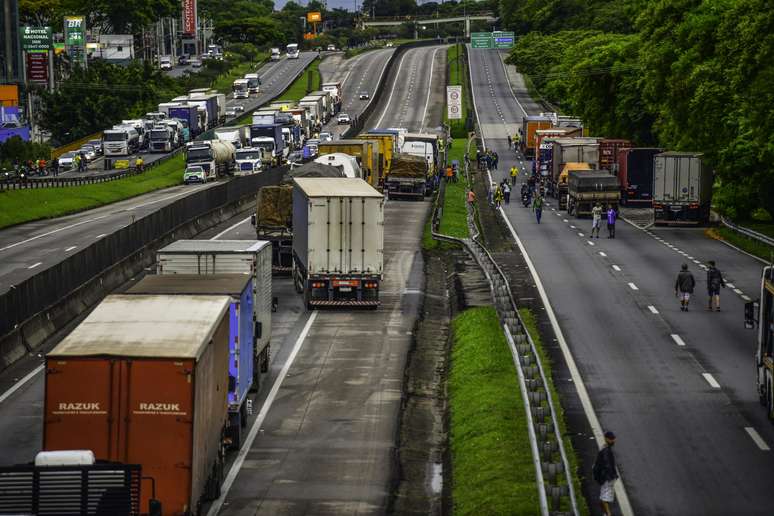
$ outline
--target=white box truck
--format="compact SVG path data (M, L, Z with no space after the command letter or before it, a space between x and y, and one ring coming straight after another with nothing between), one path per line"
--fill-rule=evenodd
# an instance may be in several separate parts
M379 304L379 288L383 273L384 243L384 200L382 195L365 181L358 178L299 178L294 180L293 199L293 236L294 282L298 293L304 292L307 308L338 306L359 306L376 308Z
M270 242L253 240L179 240L157 251L157 274L229 274L240 273L253 275L253 319L255 323L254 335L256 364L254 369L263 373L268 372L271 340L271 314L275 305L272 295L272 247Z
M703 154L688 152L667 152L654 155L653 161L653 205L656 224L696 225L708 222L712 197L713 177L713 171L703 164Z

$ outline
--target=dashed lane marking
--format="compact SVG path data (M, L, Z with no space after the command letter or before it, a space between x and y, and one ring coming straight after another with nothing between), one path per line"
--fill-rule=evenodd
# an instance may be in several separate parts
M33 269L43 264L41 263L43 262L38 262L29 266L28 269Z
M734 284L732 283L728 283L727 281L726 285L727 287L732 289L736 288Z
M589 240L588 242L587 240L588 245L593 246L595 246L595 243Z
M628 285L631 289L635 291L639 290L639 289L633 282L629 282Z
M649 311L653 314L659 314L659 312L656 308L656 307L652 305L648 305L648 307Z
M751 299L749 296L745 295L741 295L741 297L743 300L748 302L752 300Z
M599 255L603 257L607 257L606 253L602 252L604 251L599 251Z
M745 427L744 429L761 451L770 451L770 447L766 443L757 431L752 427Z
M741 289L736 288L732 290L734 291L734 292L739 295L743 295L743 291L739 290Z
M73 251L72 250L78 247L76 246L71 246L67 248L66 247L65 252Z
M687 345L686 344L681 337L677 334L671 334L670 336L673 340L678 346L684 347Z
M721 387L720 385L715 378L714 378L712 374L708 373L702 373L702 375L709 385L714 389L720 389Z
M617 265L613 264L612 267L615 271L620 272L621 270L621 268Z

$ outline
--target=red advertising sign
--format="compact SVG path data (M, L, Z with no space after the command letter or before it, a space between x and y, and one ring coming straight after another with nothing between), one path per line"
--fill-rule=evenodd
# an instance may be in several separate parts
M49 77L48 72L48 53L26 53L26 63L27 77L30 82L46 85L48 82Z
M183 21L183 32L189 34L196 34L197 18L197 11L196 0L183 0L183 7L182 11Z

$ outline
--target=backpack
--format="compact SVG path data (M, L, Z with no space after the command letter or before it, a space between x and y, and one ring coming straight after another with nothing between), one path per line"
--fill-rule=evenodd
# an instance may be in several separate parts
M595 481L600 485L604 484L606 480L605 467L601 458L601 451L597 456L592 468L592 476Z

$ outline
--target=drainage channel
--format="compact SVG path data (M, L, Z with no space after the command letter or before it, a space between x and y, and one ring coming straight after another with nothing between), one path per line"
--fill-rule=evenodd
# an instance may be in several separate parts
M434 207L432 222L432 235L434 239L460 244L471 254L483 271L490 285L491 295L509 344L519 379L523 403L529 422L528 428L539 494L542 516L579 516L570 466L557 422L556 411L541 360L536 347L521 318L506 276L487 249L480 241L471 205L467 206L467 222L471 238L461 239L438 233L439 211L438 206L443 204L443 189ZM465 175L470 182L469 169L465 163Z

